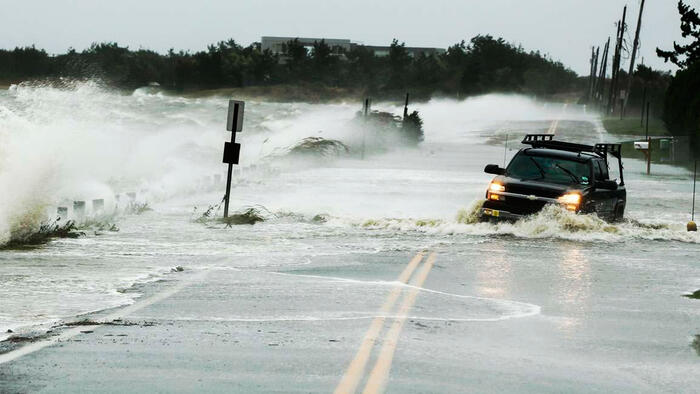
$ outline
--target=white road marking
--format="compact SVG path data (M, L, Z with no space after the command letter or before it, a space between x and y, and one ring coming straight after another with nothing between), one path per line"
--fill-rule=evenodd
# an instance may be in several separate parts
M0 355L0 364L8 363L26 355L36 352L54 344L70 339L78 335L83 331L94 330L101 325L83 325L63 331L61 334L23 346L19 348ZM173 286L163 291L148 298L125 307L121 308L106 316L102 320L107 322L125 317L137 311L161 301L177 293L189 285L197 279L201 279L207 273L202 273L186 281L181 281Z

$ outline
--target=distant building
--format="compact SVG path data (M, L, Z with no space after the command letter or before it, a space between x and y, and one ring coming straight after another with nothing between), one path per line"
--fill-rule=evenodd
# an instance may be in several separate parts
M323 40L331 49L333 53L342 53L343 51L347 51L351 49L351 41L347 39L309 38L301 37L275 37L265 36L261 38L261 50L269 50L275 54L280 54L284 53L284 46L290 41L298 40L299 43L307 47L313 47L313 45Z
M437 56L446 52L446 50L442 48L418 47L404 47L410 57L416 57L421 55L432 56ZM379 57L388 56L391 46L373 46L357 45L373 51L374 55Z
M345 52L357 47L362 47L371 50L375 56L381 57L389 55L390 46L372 46L354 43L349 39L310 38L306 37L275 37L265 36L261 38L261 50L269 50L275 54L283 54L285 50L285 46L289 41L298 40L298 42L310 49L315 44L323 40L325 44L331 47L332 53L337 55L341 55ZM416 47L406 47L405 49L411 57L423 55L430 56L436 56L447 52L442 48ZM281 59L282 63L285 60Z

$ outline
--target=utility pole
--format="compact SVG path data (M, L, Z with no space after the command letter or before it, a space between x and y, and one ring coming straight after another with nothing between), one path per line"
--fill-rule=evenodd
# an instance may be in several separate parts
M592 75L592 83L591 88L589 94L589 99L594 99L598 81L597 77L598 71L598 67L600 51L600 47L597 47L595 52L593 68Z
M595 47L592 47L591 52L591 57L589 62L590 66L590 71L588 81L587 96L589 100L590 98L594 83L594 77L595 73L594 69L595 53Z
M616 102L618 97L619 70L621 65L622 45L623 47L624 34L626 27L626 16L627 6L625 6L623 10L623 16L621 21L618 26L618 33L613 70L613 77L610 95L609 112L614 112Z
M608 57L610 42L610 38L609 36L604 48L603 57L601 64L601 71L599 79L597 95L601 109L604 104L603 102L603 98L605 90L605 84L607 73L607 67Z
M618 20L617 26L615 44L614 51L612 56L611 67L611 79L609 89L608 100L606 104L607 110L606 115L610 114L613 104L614 83L616 75L616 69L618 53L618 44L620 32L620 23Z
M641 3L636 30L631 57L628 78L627 93L624 100L622 111L624 112L626 109L632 86L633 75L636 55L639 42L639 38L645 1L646 0L642 0Z

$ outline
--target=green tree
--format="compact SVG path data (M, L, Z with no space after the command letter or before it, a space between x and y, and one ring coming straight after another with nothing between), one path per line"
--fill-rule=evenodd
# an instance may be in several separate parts
M338 58L334 55L331 47L325 43L325 39L314 43L311 57L312 69L316 79L320 82L332 85L336 85L338 80L337 75L338 71L337 68Z
M300 43L298 39L294 39L283 45L284 61L285 62L290 76L289 80L302 80L307 79L310 77L307 73L308 59L308 51L304 45Z
M674 41L674 51L665 51L658 48L656 50L658 56L663 58L666 62L670 61L682 69L686 68L699 60L700 60L700 17L696 10L685 4L683 0L679 0L678 5L678 10L681 16L681 23L680 27L683 38L691 38L693 41L686 45L680 45Z
M392 89L401 88L405 88L406 84L408 68L412 60L403 42L399 44L398 40L394 39L391 44L388 58L390 75L389 75L388 88Z
M674 51L664 51L657 48L658 56L677 65L680 69L673 79L666 93L664 104L663 119L671 133L675 135L688 135L691 139L691 144L696 152L700 150L700 96L697 92L700 92L700 18L695 10L691 8L681 0L678 4L678 8L681 18L681 30L683 38L692 38L692 42L686 45L680 45L674 42Z

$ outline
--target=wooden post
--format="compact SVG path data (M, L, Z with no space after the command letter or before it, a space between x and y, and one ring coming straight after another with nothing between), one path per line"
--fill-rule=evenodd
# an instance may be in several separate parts
M369 106L370 100L369 98L366 98L364 104L364 109L365 127L363 128L362 143L361 155L361 159L364 160L365 156L365 145L366 129L368 125Z
M647 102L646 109L646 133L647 139L649 136L649 120L650 106L650 102Z
M624 100L623 106L622 110L625 111L631 91L634 68L637 50L639 43L639 39L640 31L642 20L643 11L645 3L645 0L642 0L641 3L636 30L630 61L630 65L628 77L627 94Z
M408 115L409 94L407 91L405 99L405 103L403 115L404 121Z
M645 107L647 91L647 87L645 86L644 88L642 101L641 104L641 114L640 127L644 127L644 121Z
M691 216L691 221L695 222L694 221L695 199L696 191L696 185L697 165L697 160L695 160L694 163L694 169L693 188L693 198Z
M651 148L651 138L649 137L647 137L648 148L647 149L647 175L650 175L651 153L652 151Z

